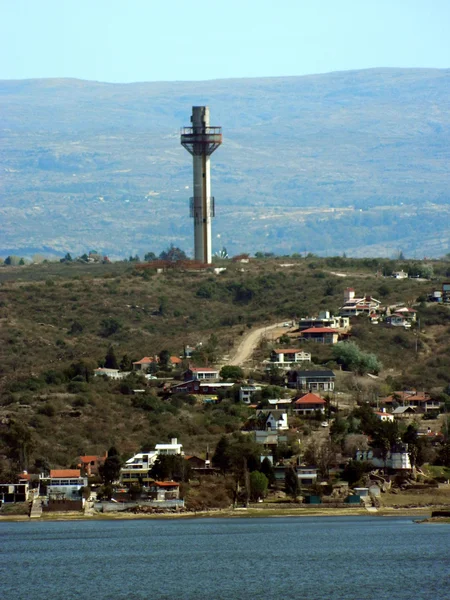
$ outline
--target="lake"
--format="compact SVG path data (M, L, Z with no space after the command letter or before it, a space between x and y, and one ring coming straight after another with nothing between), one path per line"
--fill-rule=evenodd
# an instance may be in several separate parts
M357 517L281 518L77 521L0 523L0 599L5 600L68 600L84 598L91 600L166 600L215 599L238 600L245 599L272 600L296 598L306 600L413 600L450 598L450 524L414 524L410 518Z

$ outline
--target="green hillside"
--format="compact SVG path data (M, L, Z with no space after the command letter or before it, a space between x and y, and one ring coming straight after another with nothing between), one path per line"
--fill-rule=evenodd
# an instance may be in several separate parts
M111 347L118 361L127 369L132 361L167 350L174 355L182 355L184 346L201 344L192 362L201 366L226 363L226 357L251 328L317 314L321 310L337 311L343 300L343 290L349 286L378 298L386 305L402 302L419 310L420 326L407 331L370 324L364 316L354 319L351 338L363 352L374 353L383 365L379 378L357 378L351 373L339 373L338 390L346 397L371 399L397 389L418 388L441 394L450 386L449 355L449 307L425 304L426 296L450 274L449 262L440 261L427 264L433 268L435 280L408 279L398 280L380 275L401 268L412 270L418 263L368 259L320 258L312 256L306 259L290 258L253 259L249 264L222 262L228 269L219 275L174 269L161 274L136 268L133 263L121 262L106 265L52 264L0 268L0 468L5 471L13 465L30 467L44 460L55 466L70 465L80 453L99 453L114 444L124 456L172 436L181 438L187 453L204 453L208 445L212 448L222 434L240 430L249 412L231 398L213 407L192 404L190 398L165 398L162 387L165 377L179 377L182 369L159 374L163 379L147 382L136 379L124 383L91 376L94 368L103 364ZM316 344L305 344L317 367L324 365L339 370L331 348ZM246 375L263 379L260 360L269 356L271 339L255 351L255 356L246 369ZM146 389L144 394L132 395L133 388Z

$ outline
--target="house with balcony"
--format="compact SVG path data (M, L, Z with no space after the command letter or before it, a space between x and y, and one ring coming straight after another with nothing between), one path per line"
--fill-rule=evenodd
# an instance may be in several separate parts
M286 369L290 368L294 365L306 362L311 362L311 354L303 351L302 349L294 348L287 349L280 348L272 350L270 361L267 365L267 370L274 366Z
M336 316L331 315L329 311L320 311L318 317L309 317L301 318L298 322L299 330L302 331L312 328L328 328L346 331L350 330L350 321L349 317L341 316L340 315Z
M130 485L133 483L141 483L146 486L153 481L149 474L152 467L159 455L177 455L184 456L182 444L178 443L177 438L172 438L170 444L161 443L155 445L155 450L136 454L126 461L125 465L121 468L120 477L121 484Z
M81 475L80 469L50 469L50 478L44 477L42 479L47 481L47 493L49 497L71 500L77 500L81 498L81 489L89 484L87 477Z
M356 296L354 288L346 288L344 291L344 304L339 310L339 315L343 317L353 317L362 314L370 315L379 312L381 302L369 295L365 295L361 297Z
M334 390L336 377L333 371L329 369L323 370L312 370L308 371L298 370L294 370L288 371L287 376L288 387L304 391L319 392L331 392Z
M183 373L183 377L184 381L200 380L205 381L205 380L212 381L219 379L219 370L214 368L202 367L191 367Z
M339 332L338 330L326 327L315 327L306 329L301 332L301 338L303 341L320 343L323 344L336 344L339 340Z
M148 497L154 501L165 502L169 500L179 500L179 492L180 484L176 482L172 481L153 481L149 486L148 493Z
M251 404L253 396L262 389L261 386L250 384L252 385L244 385L240 387L239 392L239 398L240 402L247 404Z

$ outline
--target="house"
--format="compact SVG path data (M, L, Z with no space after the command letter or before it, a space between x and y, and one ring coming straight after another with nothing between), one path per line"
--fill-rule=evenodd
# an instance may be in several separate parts
M213 368L199 367L191 367L183 373L183 377L184 381L199 380L214 380L219 379L219 370Z
M145 485L154 479L149 477L149 473L157 457L157 452L155 451L144 453L138 453L126 461L125 465L121 468L120 475L120 481L122 484L127 485L140 482Z
M88 483L87 477L82 476L80 469L51 469L49 478L46 477L42 479L48 479L47 492L49 497L56 497L71 500L79 499L81 496L81 488L86 487Z
M409 307L401 306L396 308L395 313L400 314L401 314L410 322L415 322L417 318L417 311Z
M133 370L136 371L141 371L145 372L149 369L151 364L155 363L157 357L150 357L146 356L144 357L138 361L133 362Z
M27 501L29 496L29 483L0 483L0 508L3 504L18 503L22 503Z
M160 361L160 357L156 355L152 357L146 356L139 360L132 363L134 371L138 371L147 372L152 364L159 365ZM182 361L179 357L175 356L170 356L168 362L171 367L176 367L181 365Z
M215 395L222 391L226 391L232 388L235 384L231 382L199 381L198 379L193 379L188 381L187 381L171 386L170 393L183 393L192 394L211 395Z
M295 349L274 349L271 354L270 361L270 366L284 367L288 368L294 364L298 364L304 362L311 362L311 354L303 351L304 350L293 348Z
M386 459L384 460L382 452L380 449L371 449L363 452L358 450L356 453L356 460L370 462L374 467L381 468L386 468L403 471L407 470L411 470L410 456L408 450L408 445L400 442L394 444L390 451L387 452Z
M314 370L306 371L296 370L292 370L287 373L288 387L308 391L320 391L329 392L334 390L335 382L335 373L331 370L327 369L318 371Z
M100 474L99 473L99 467L104 464L107 457L107 452L103 456L91 455L85 455L79 457L79 466L83 475L88 477Z
M341 316L333 316L327 311L320 311L318 317L311 317L301 318L298 323L300 331L312 328L327 328L338 329L346 331L350 329L350 321L349 317Z
M326 404L326 401L313 393L310 392L296 399L292 402L293 412L299 415L307 415L313 413L317 411L324 413Z
M266 410L262 409L257 412L256 416L257 422L263 425L262 429L273 431L274 430L285 430L289 429L288 424L287 412L280 410Z
M431 411L438 411L443 407L443 402L437 399L431 398L430 394L426 392L418 392L415 390L411 390L407 391L397 391L385 398L381 399L382 403L388 406L410 406L415 408L417 412L425 413Z
M306 329L301 332L301 336L302 340L315 342L325 344L334 344L338 342L339 338L339 332L338 330L326 327L314 327L312 328Z
M287 442L287 436L281 434L276 431L268 430L253 430L254 441L262 446L269 451L273 451L279 444Z
M180 484L176 482L172 481L153 481L149 486L149 497L156 501L179 500L179 492Z
M177 438L172 438L170 444L155 444L155 450L158 455L183 455L182 444L178 443Z
M139 482L146 484L154 480L148 475L158 455L178 455L183 456L182 444L178 443L177 438L172 438L170 444L155 444L155 450L143 453L138 453L126 461L125 465L121 468L120 477L121 483L128 485Z
M202 470L206 468L211 468L211 464L209 459L203 459L197 456L193 455L188 455L183 457L187 463L192 469L197 470Z
M394 415L390 413L386 412L385 408L381 411L376 411L375 414L378 419L383 422L393 422L394 420Z
M102 368L98 368L94 370L94 376L105 376L111 379L120 380L125 378L131 373L129 372L121 371L118 369Z
M339 310L339 315L343 317L352 317L357 316L360 314L368 314L377 313L379 310L381 302L369 295L365 295L362 297L356 297L354 288L346 288L344 291L344 304Z
M402 270L395 272L392 273L392 277L396 279L403 279L408 278L408 273Z
M241 386L239 390L239 398L240 402L247 404L251 404L252 398L256 392L262 391L260 386L252 385Z
M406 329L411 327L411 323L407 316L400 312L396 312L388 316L387 316L385 320L386 324L392 327L402 327Z
M394 417L399 419L413 416L416 412L416 409L412 406L399 406L394 409L392 413Z
M297 466L296 471L299 483L302 486L307 486L314 485L317 481L318 473L318 469L314 467L305 467Z

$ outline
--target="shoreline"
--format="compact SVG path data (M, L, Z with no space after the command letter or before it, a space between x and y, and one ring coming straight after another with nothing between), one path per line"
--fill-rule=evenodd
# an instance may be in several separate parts
M195 512L173 513L159 513L155 514L149 513L129 513L123 512L97 513L89 515L82 513L44 513L41 517L31 518L26 515L0 515L0 523L5 522L42 522L65 521L114 520L147 520L161 519L168 520L210 518L232 519L247 518L314 517L346 517L351 516L360 517L364 516L377 517L422 517L431 519L431 512L435 507L419 507L397 508L384 507L375 511L367 511L364 507L335 509L298 508L276 509L266 508L262 509L249 508L227 509Z

